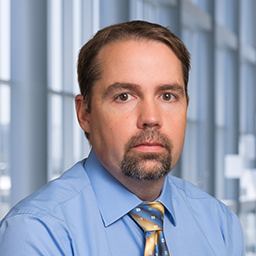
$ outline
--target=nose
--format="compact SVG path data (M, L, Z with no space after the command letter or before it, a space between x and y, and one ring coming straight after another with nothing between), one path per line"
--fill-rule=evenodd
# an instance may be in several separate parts
M163 121L160 106L159 108L158 103L153 100L149 101L144 101L140 103L138 116L137 125L139 129L144 129L148 127L161 128Z

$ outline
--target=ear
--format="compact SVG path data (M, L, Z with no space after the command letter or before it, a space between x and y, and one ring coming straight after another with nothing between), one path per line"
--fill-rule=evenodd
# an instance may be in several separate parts
M80 94L76 96L75 100L76 112L78 121L81 127L85 132L90 133L90 114L88 111L88 105L85 101L82 95Z

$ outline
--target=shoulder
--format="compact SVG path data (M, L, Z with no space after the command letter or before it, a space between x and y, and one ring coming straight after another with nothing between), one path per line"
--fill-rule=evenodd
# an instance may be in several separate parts
M175 201L175 205L182 206L184 211L186 212L183 217L190 215L200 228L202 230L204 230L205 235L210 234L211 239L218 234L220 234L227 249L229 255L238 255L242 255L243 245L243 235L241 225L239 220L236 214L229 209L225 204L200 189L189 182L170 175L168 177L168 183L171 188L173 201ZM234 248L236 251L235 253ZM241 252L240 254L237 253Z
M0 223L0 255L74 255L74 250L78 254L90 252L93 238L96 233L95 229L99 233L104 233L105 227L103 224L95 194L89 178L84 166L85 160L78 163L59 178L50 182L39 190L17 204ZM97 171L96 167L93 171Z
M90 185L89 179L83 167L84 160L77 163L71 168L65 172L58 178L47 183L47 184L37 191L21 201L15 206L11 210L5 219L13 217L15 215L21 215L23 214L36 216L40 218L52 212L55 208L68 202L72 200L76 197L81 195L84 190Z
M214 209L220 212L223 212L223 214L234 215L234 213L223 203L219 200L210 195L201 189L197 187L191 183L185 180L172 176L168 175L168 182L172 189L175 198L187 202L190 206L192 208L198 207L201 208L205 208L205 210L209 210L213 211Z
M196 186L189 182L183 179L175 177L171 175L168 175L168 183L173 187L174 187L182 193L187 197L192 198L211 198L211 196Z
M0 254L9 255L71 255L72 242L69 224L66 220L76 223L74 215L74 208L86 197L88 201L92 197L90 183L89 179L83 167L84 160L79 162L57 179L50 182L34 193L17 204L0 223ZM88 194L90 196L84 196Z
M206 222L210 221L215 224L218 224L220 228L226 229L224 228L230 229L232 225L234 228L241 229L239 220L236 214L232 211L231 211L229 207L219 200L215 198L199 188L189 182L176 177L171 176L167 178L173 193L173 199L178 202L183 204L194 214L195 218L199 218L201 222Z
M183 179L178 178L170 175L168 175L168 182L169 186L171 186L173 190L181 196L190 200L202 200L202 203L204 199L207 200L211 201L211 200L217 203L221 203L221 202L198 187L187 181Z

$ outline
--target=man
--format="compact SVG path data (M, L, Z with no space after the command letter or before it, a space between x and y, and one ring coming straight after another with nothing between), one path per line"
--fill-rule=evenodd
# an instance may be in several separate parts
M140 21L134 21L107 27L97 33L80 51L78 63L78 79L82 95L76 96L76 108L78 120L92 146L92 150L88 158L78 163L56 180L49 183L40 190L18 204L1 223L0 234L0 255L110 255L137 256L146 255L154 255L239 256L243 255L243 241L241 228L237 217L226 206L189 183L166 174L174 168L181 154L185 135L187 107L189 100L187 88L190 59L188 51L182 42L168 30L159 25ZM149 230L144 221L154 227Z

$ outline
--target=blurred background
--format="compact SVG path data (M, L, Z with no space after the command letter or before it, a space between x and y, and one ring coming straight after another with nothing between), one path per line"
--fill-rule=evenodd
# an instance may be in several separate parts
M17 202L63 172L77 161L87 156L90 148L76 120L74 104L74 96L79 93L76 74L76 62L79 49L99 29L111 24L136 19L151 21L166 26L182 39L191 53L192 65L188 90L190 98L188 113L188 124L185 145L180 161L172 173L189 181L225 203L239 216L244 230L246 256L256 256L256 154L255 149L256 99L256 0L35 0L0 0L0 219Z

